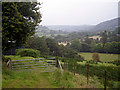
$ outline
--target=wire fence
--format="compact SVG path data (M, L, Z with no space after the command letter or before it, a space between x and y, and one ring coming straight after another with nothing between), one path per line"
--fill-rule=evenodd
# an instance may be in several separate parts
M77 72L77 74L81 75L81 74L85 76L86 76L86 83L89 84L90 84L90 81L91 83L93 79L89 79L92 78L94 78L94 80L96 79L97 80L102 84L100 85L103 85L105 89L108 88L120 88L120 67L118 66L112 65L114 66L107 66L96 64L97 65L93 64L86 63L84 64L80 64L76 62L73 60L64 60L63 64L64 70L67 70L73 72L74 76ZM93 77L97 77L95 78Z

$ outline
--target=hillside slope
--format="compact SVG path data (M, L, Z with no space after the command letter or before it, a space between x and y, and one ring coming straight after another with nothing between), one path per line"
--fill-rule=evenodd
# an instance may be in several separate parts
M93 31L102 31L107 30L105 31L115 30L119 25L120 27L120 23L118 26L118 22L120 22L120 18L116 18L108 21L102 22L101 23L96 25L92 30Z

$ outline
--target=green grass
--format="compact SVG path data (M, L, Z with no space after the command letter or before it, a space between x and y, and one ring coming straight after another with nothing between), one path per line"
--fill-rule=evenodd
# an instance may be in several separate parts
M56 86L54 86L45 78L48 77L49 73L41 73L39 69L30 71L15 71L9 70L5 69L7 70L3 70L2 85L3 88L56 88Z
M52 83L54 85L61 88L75 88L76 84L75 83L75 76L71 73L67 71L63 71L63 72L58 69L56 71L51 73L49 76L50 76L49 79Z
M118 57L120 57L120 54L108 54L102 53L98 53L100 58L100 61L105 62L110 62L116 60L118 60ZM80 53L78 54L82 56L86 59L84 60L89 60L87 61L92 60L92 57L93 53Z
M74 76L71 70L70 70L71 72L68 71L62 72L58 69L54 72L45 73L41 73L41 69L40 68L36 68L36 70L28 71L26 71L24 72L20 70L14 71L6 69L3 69L3 74L2 81L3 85L2 83L3 88L59 88L91 88L91 86L94 86L96 88L104 88L104 71L103 71L105 68L108 73L108 79L107 84L108 84L107 88L111 86L109 85L112 85L112 87L118 87L120 83L118 82L116 78L119 77L117 74L120 73L118 69L120 67L113 64L103 63L94 64L90 64L90 73L89 78L90 76L89 85L87 85L86 80L87 79L86 74L87 66L86 61L82 61L84 62L78 62L78 64L76 66L76 73L78 73ZM11 60L18 60L31 58L33 57L29 57L11 56L5 56L13 59ZM110 79L112 75L112 82ZM69 68L69 69L71 68L71 64ZM63 61L62 64L64 64Z
M77 80L76 77L77 76L75 76L71 73L67 71L63 72L62 72L58 69L54 72L40 72L40 69L37 68L37 70L27 71L14 71L6 69L3 70L2 85L3 88L73 88L71 87L75 88L77 84L76 81Z

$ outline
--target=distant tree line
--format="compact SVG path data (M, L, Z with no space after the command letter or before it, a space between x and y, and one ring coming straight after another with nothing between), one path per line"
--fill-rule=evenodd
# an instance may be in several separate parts
M40 37L35 36L31 37L27 40L25 46L24 44L24 48L29 48L33 49L38 50L40 51L40 55L43 56L50 56L48 55L53 56L57 56L69 58L77 58L81 59L82 57L81 56L77 54L77 52L68 46L66 46L66 47L62 45L58 45L58 43L54 40L56 39L41 37Z
M79 52L92 52L107 53L114 53L119 54L120 52L120 40L119 42L120 38L120 27L115 30L111 32L107 32L107 31L102 32L101 37L103 37L99 40L95 40L88 38L88 34L86 37L84 40L85 41L80 42L80 39L74 39L71 44L70 47L76 51Z

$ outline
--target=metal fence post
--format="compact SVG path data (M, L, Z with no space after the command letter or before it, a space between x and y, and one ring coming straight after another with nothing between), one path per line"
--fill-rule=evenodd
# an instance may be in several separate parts
M107 72L105 70L105 79L104 90L106 90L107 78Z

